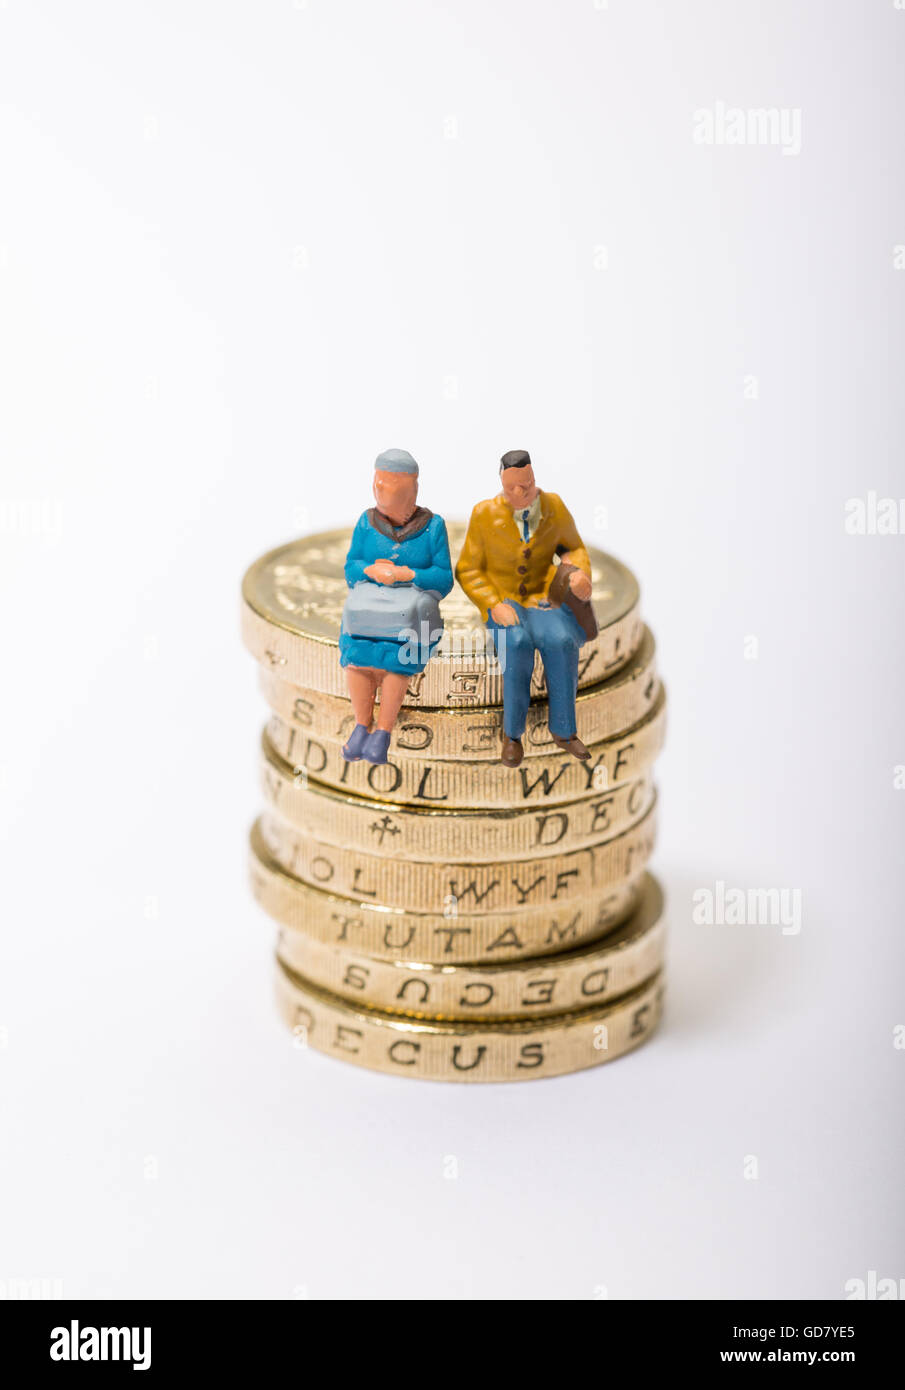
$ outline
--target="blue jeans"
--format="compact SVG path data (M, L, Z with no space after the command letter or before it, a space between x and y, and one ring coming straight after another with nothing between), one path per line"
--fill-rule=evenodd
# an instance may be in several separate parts
M512 602L520 623L504 628L489 617L487 624L503 674L504 733L510 738L521 738L525 729L531 694L530 684L534 669L535 651L540 651L545 673L549 705L549 728L552 735L568 739L576 734L575 702L577 691L579 649L586 639L581 626L567 607L527 608Z

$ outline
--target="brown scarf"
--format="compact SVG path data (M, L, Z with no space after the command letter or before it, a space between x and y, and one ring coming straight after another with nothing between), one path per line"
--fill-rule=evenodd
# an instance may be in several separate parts
M395 542L402 542L409 539L424 529L432 519L433 513L425 507L417 506L411 517L403 525L397 526L376 507L368 509L367 515L370 525L383 535Z

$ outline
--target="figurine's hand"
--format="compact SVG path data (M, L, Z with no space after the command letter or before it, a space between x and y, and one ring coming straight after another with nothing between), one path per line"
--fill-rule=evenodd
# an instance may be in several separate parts
M409 567L396 565L394 568L394 579L398 582L411 582L414 578L414 570Z
M490 610L489 615L499 626L506 627L514 625L519 625L519 618L514 608L508 602L504 601L494 605Z
M371 565L364 568L364 574L376 582L383 584L392 584L395 579L396 567L390 560L381 559L376 561Z
M576 569L569 577L569 585L574 595L580 600L586 600L590 599L592 591L591 579L582 571Z

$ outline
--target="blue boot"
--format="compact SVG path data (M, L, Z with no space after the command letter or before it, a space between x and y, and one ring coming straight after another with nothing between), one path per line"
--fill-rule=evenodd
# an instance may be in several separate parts
M373 764L384 764L388 762L387 754L391 737L391 732L379 729L372 730L363 746L361 757Z
M357 724L348 740L342 747L343 758L347 761L360 761L363 755L363 750L369 735L369 729L364 724Z

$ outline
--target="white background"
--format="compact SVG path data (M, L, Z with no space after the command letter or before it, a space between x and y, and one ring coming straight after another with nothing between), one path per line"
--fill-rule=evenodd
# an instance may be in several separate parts
M688 0L682 4L581 0L85 3L8 0L0 6L0 250L3 640L0 1279L52 1279L70 1296L402 1298L842 1297L848 1279L905 1276L902 1211L903 1093L903 824L903 563L905 536L847 535L846 499L905 495L901 420L905 219L905 14L889 0ZM493 491L500 452L530 448L541 485L562 492L590 542L609 548L637 572L672 702L656 866L672 900L668 1014L656 1039L624 1062L555 1081L490 1088L413 1084L295 1050L271 1003L273 927L249 899L245 835L259 803L255 746L264 711L237 629L240 575L260 552L305 531L349 523L367 503L373 455L390 445L410 448L422 465L422 501L453 518ZM801 889L802 928L694 926L690 895L715 884ZM801 150L695 144L694 113L716 104L801 110Z

